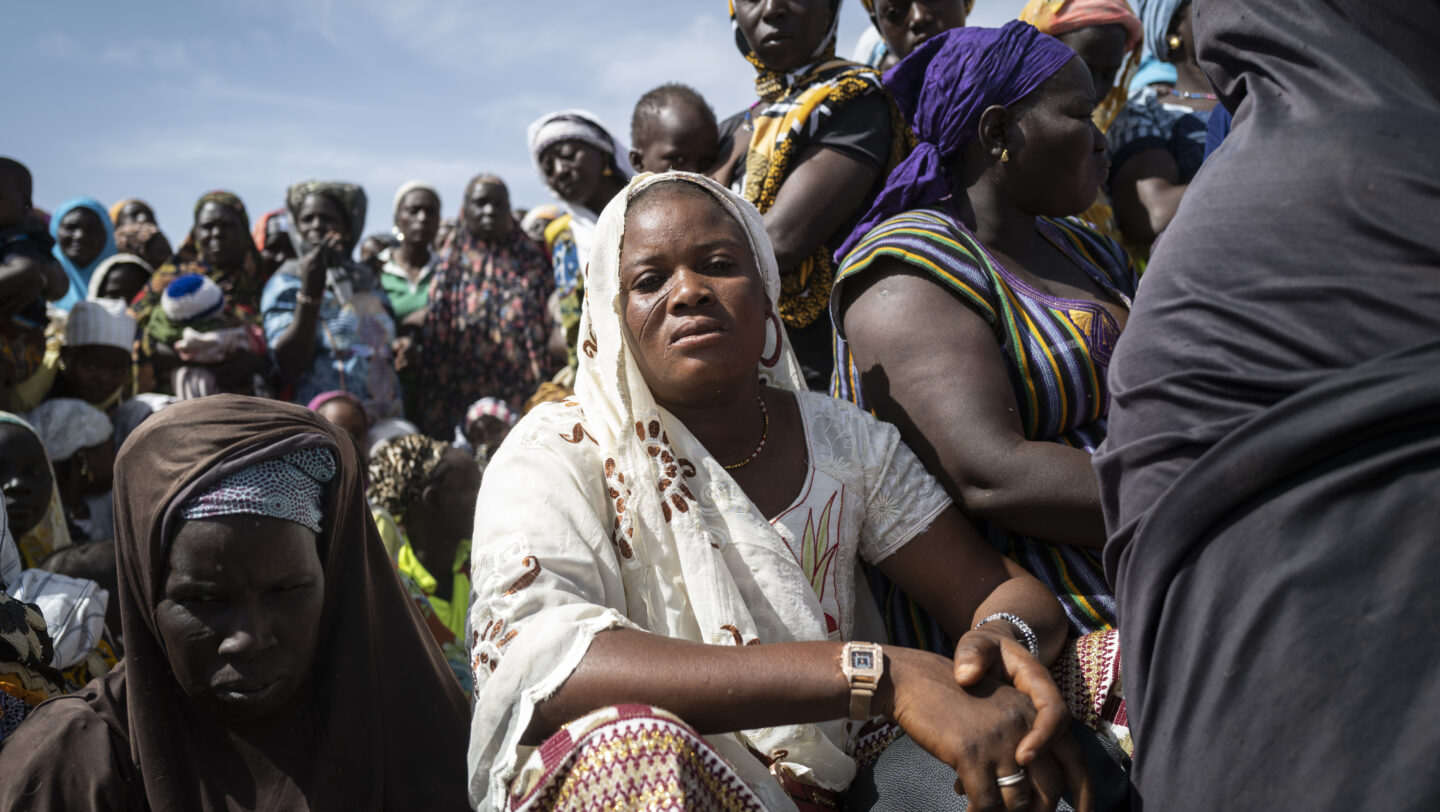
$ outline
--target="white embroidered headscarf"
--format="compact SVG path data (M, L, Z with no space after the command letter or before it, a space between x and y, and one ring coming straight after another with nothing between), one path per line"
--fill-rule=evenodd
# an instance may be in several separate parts
M747 201L703 175L673 172L637 176L600 216L586 277L587 293L581 320L576 395L605 460L607 481L625 508L616 510L618 546L634 548L641 558L645 547L670 548L676 557L704 643L728 645L828 639L823 617L812 588L798 567L765 566L764 580L736 577L737 570L748 576L756 566L755 550L791 560L784 541L730 476L686 427L656 403L626 339L620 283L620 255L629 203L641 192L660 183L691 183L705 190L746 233L770 304L765 355L756 371L762 382L781 389L801 392L806 388L798 364L774 309L781 287L773 248L758 211ZM854 774L853 762L812 725L802 725L747 732L742 738L761 753L787 752L797 773L813 770L817 783L842 789ZM757 622L750 607L767 605L766 622ZM749 505L749 511L734 510L735 505Z
M537 706L561 688L601 630L628 627L715 646L830 639L818 597L781 536L723 467L678 419L656 404L627 340L620 288L620 255L628 207L637 194L660 183L684 183L701 187L745 231L770 303L769 336L756 376L774 387L800 392L804 381L773 306L779 292L779 270L760 215L752 205L704 176L675 172L637 177L601 213L586 275L586 296L580 327L575 400L541 406L521 421L494 457L477 505L469 637L477 694L469 753L472 804L482 809L501 808L543 777L544 762L519 744ZM855 775L855 761L845 753L845 723L839 721L706 736L773 810L794 809L793 804L751 749L777 759L811 783L843 790Z

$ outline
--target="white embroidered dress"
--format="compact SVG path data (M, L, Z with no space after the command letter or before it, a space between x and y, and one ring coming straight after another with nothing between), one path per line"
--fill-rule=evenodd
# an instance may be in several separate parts
M880 562L928 526L951 501L890 427L847 403L805 391L788 345L781 346L776 365L758 370L768 384L793 391L805 425L809 470L798 498L771 523L678 420L654 403L621 333L618 263L627 200L651 182L682 181L702 185L747 230L772 302L779 289L772 250L754 207L706 179L671 173L638 178L601 216L587 286L576 399L539 407L519 423L490 463L479 498L472 552L472 593L469 634L476 692L469 756L471 802L481 809L503 809L532 749L519 744L538 703L554 694L579 664L597 632L622 627L713 645L748 645L803 640L850 639L856 626L857 559ZM805 781L839 791L855 776L843 720L707 736L771 809L795 808L750 748L780 760Z

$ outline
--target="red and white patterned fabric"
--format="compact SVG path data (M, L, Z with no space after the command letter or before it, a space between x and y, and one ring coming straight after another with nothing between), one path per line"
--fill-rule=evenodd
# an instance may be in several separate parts
M584 812L619 809L763 811L765 807L739 774L700 734L668 712L647 705L633 704L601 708L563 727L532 753L513 782L508 808L520 812Z
M1120 640L1117 628L1092 633L1069 641L1050 671L1071 713L1076 719L1116 744L1128 755L1133 756L1133 745L1130 735L1120 675Z

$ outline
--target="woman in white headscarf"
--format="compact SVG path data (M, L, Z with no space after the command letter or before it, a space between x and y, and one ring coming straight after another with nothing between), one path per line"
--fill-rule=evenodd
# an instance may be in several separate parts
M1087 786L1070 744L1056 736L1067 715L1044 666L1063 644L1065 623L1059 606L1040 583L987 546L891 428L849 404L807 391L774 308L780 277L758 211L702 175L665 173L637 178L600 216L590 257L575 398L538 407L518 424L491 463L480 495L472 551L471 659L477 693L469 756L472 803L482 809L546 809L584 777L591 798L712 799L730 809L794 809L794 803L834 802L852 784L862 752L881 749L873 734L888 716L909 734L893 744L915 748L915 786L940 787L953 805L957 777L976 804L1055 804L1064 785ZM877 640L878 615L856 571L863 557L939 611L958 643L954 662L926 652L845 641Z
M553 295L559 315L559 327L564 331L570 369L576 365L576 338L584 295L583 266L590 253L598 214L626 184L633 174L625 158L629 149L614 136L594 114L581 110L564 110L546 115L529 125L527 136L531 156L545 184L562 202L565 212L545 228L544 239L552 260L556 289Z
M402 322L426 305L432 276L439 259L439 252L431 249L440 226L442 201L433 186L414 179L402 185L395 194L393 232L400 245L381 250L377 257L381 264L380 284L387 294L397 320Z
M112 503L113 467L116 450L113 424L106 414L82 400L73 398L56 398L44 402L27 416L44 443L55 472L55 478L72 536L78 540L112 539L113 510Z

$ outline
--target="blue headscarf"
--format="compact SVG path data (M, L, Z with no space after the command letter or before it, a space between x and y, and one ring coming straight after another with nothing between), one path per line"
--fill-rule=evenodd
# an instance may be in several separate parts
M91 197L76 197L65 201L55 212L50 219L50 235L57 240L51 252L62 266L70 280L70 288L64 297L54 303L57 308L68 312L75 303L85 300L88 291L90 278L99 264L117 252L113 225L105 207ZM64 254L58 241L58 230L61 220L76 208L86 208L96 214L105 230L105 244L97 256L86 266L78 267Z
M955 28L929 39L885 75L884 84L919 140L915 150L891 172L873 205L835 254L838 263L870 230L892 216L942 200L951 194L951 184L945 168L977 137L980 115L991 105L1009 106L1022 99L1077 55L1068 46L1017 19L1000 28Z
M1170 50L1166 40L1172 21L1178 9L1189 0L1138 0L1139 14L1144 31L1145 42L1152 55L1164 61Z
M1147 55L1141 62L1137 70L1131 79L1127 89L1127 94L1132 95L1150 85L1160 83L1173 85L1178 79L1177 69L1172 65L1161 61L1152 55Z

